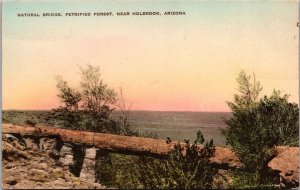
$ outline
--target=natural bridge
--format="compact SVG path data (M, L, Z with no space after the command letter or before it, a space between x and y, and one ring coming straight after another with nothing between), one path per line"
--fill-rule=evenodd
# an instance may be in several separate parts
M145 155L162 156L168 154L174 147L178 142L174 142L168 143L164 140L137 137L116 135L110 134L98 133L83 131L69 130L51 127L37 127L21 126L9 124L3 124L2 127L3 133L10 134L17 134L23 136L48 137L57 138L61 141L67 143L75 143L84 144L89 147L94 147L98 149L106 150L128 154L141 155ZM220 147L216 147L215 155L212 159L213 162L220 164L227 164L232 167L241 166L238 157L228 148ZM199 151L204 147L199 144ZM183 145L186 143L180 143Z
M61 144L68 143L83 144L90 148L94 148L106 151L111 151L126 154L142 155L163 156L168 154L178 142L172 142L168 143L164 140L127 136L80 131L63 129L51 127L39 127L21 126L10 124L2 124L2 133L15 135L16 137L33 138L44 138L53 139ZM269 167L278 173L281 177L281 185L287 187L294 187L299 185L299 170L298 161L299 147L277 147L277 156L269 162ZM215 147L215 154L210 160L216 167L223 168L241 167L242 165L237 156L230 148L222 147ZM57 148L57 146L52 146L59 152L61 148ZM199 145L199 152L204 146ZM185 143L181 143L180 144L185 145Z

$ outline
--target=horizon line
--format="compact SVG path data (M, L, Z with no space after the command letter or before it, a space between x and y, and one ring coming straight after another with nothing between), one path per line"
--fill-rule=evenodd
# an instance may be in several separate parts
M150 112L199 112L216 113L231 113L231 111L203 111L187 110L144 110L140 109L142 110L136 109L138 110L128 110L129 112L132 111ZM3 111L52 111L52 109L0 109ZM122 111L120 110L114 110L117 111Z

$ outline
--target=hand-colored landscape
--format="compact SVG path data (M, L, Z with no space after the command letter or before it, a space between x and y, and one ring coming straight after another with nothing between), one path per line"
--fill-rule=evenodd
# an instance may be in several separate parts
M75 189L115 188L126 189L286 189L299 187L299 20L298 1L100 1L35 1L5 1L2 6L2 50L2 152L3 188Z

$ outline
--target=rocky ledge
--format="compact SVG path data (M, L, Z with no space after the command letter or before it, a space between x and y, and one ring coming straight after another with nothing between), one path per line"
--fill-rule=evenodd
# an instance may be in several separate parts
M44 141L44 147L32 146L31 139L26 139L24 143L14 136L5 133L2 140L2 149L3 157L2 172L3 179L2 188L7 189L45 189L104 189L105 187L97 183L94 183L88 180L85 175L82 177L76 177L68 171L68 166L66 167L67 163L72 161L72 157L66 153L61 161L53 159L47 150L47 145L51 145L51 143Z

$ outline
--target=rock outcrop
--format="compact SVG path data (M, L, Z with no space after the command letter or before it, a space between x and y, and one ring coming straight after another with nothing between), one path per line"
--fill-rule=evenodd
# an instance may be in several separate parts
M2 175L3 179L2 188L7 189L13 188L14 189L52 189L103 189L103 186L85 178L82 179L75 176L69 172L68 167L64 167L64 164L52 158L50 152L52 152L51 148L54 148L53 144L56 144L55 139L42 139L38 145L33 139L27 138L21 140L14 136L6 134L3 134L2 149L3 156ZM62 161L64 158L62 155ZM69 161L69 159L64 159Z
M277 156L268 163L268 166L273 170L279 172L280 178L280 187L285 188L292 188L299 187L299 148L297 147L278 147L276 148L277 154Z
M222 166L234 168L239 168L243 166L243 165L240 161L238 157L230 148L220 147L216 147L215 155L209 160L213 163Z

